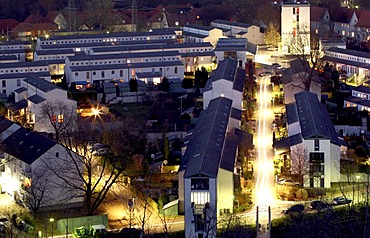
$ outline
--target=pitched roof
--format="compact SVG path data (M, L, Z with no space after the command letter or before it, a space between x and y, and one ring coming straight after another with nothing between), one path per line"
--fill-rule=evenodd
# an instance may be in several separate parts
M370 11L364 10L362 10L358 17L358 21L356 25L357 27L370 28Z
M37 94L36 94L32 96L27 98L27 99L35 104L38 104L42 102L46 101L46 99Z
M318 100L316 94L304 91L297 94L295 94L295 98L298 116L302 135L303 139L317 138L315 137L330 139L331 143L339 145L339 140L326 108L325 105L321 104Z
M54 22L56 18L60 13L59 11L49 11L46 16L46 18L47 18Z
M229 21L218 19L215 20L214 20L210 23L222 24L226 25L231 26L243 27L247 29L248 28L253 25L250 24L237 22Z
M236 157L237 147L237 136L230 134L232 133L227 133L224 144L222 156L220 164L220 168L224 169L228 171L233 172L234 170Z
M29 23L21 22L23 23L19 23L13 30L15 32L24 32L29 31L46 30L57 30L57 25L53 23Z
M312 21L319 22L323 19L325 11L326 11L326 9L322 7L315 6L311 6L310 9L310 20Z
M59 89L57 88L59 87L54 84L45 80L45 79L40 78L34 75L29 75L24 79L24 83L25 82L43 91L43 92L47 92L51 91L55 89Z
M50 139L39 134L33 132L26 128L20 127L20 128L3 140L0 147L3 151L26 163L30 165L51 148L57 143Z
M188 178L200 175L214 178L217 176L223 152L228 121L231 110L232 100L223 97L219 97L210 101L208 108L202 112L196 127L193 132L194 136L190 141L186 150L184 158L188 162L184 176L184 178ZM230 153L234 153L231 150Z
M209 79L207 81L205 88L207 90L211 88L212 83L221 79L223 79L229 81L234 82L235 76L236 75L237 61L231 58L227 58L222 61L220 61L217 67L213 72Z
M337 10L335 15L331 16L335 22L346 23L348 24L350 21L355 11L354 9L349 9L345 7L342 7Z
M12 18L8 19L0 19L0 31L9 31L15 28L19 23L18 21Z
M23 99L9 106L7 106L7 109L13 112L16 112L27 107L28 105L28 103L26 99Z

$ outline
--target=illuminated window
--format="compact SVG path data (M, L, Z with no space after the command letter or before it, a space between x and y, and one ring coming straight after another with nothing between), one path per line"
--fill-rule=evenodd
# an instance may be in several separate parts
M58 121L59 123L63 123L64 121L64 116L65 115L62 114L58 115Z
M57 118L57 116L56 115L52 115L52 119L51 117L52 122L56 122Z
M194 202L196 204L207 204L205 203L210 202L210 193L208 192L192 192L191 195L191 202Z

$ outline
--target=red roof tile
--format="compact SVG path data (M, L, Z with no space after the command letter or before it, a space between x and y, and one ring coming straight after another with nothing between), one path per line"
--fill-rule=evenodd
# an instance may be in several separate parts
M356 15L357 15L359 19L358 18L358 23L355 25L358 27L366 28L370 28L370 11L363 10L358 12L356 10Z
M12 18L8 19L0 19L0 31L4 31L11 30L16 27L19 23L18 21Z

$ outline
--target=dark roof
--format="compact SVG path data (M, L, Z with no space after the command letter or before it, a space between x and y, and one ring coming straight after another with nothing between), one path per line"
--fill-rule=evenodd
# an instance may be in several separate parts
M302 136L304 139L317 138L323 138L330 139L332 143L339 145L338 137L336 133L332 133L336 131L335 130L328 113L326 107L318 101L316 94L305 91L295 94L295 98L298 115Z
M211 21L211 25L213 23L222 24L230 26L234 26L248 28L253 25L250 24L237 22L228 21L219 19L218 19Z
M59 87L50 82L46 81L46 80L33 75L29 75L24 79L24 83L25 82L43 91L44 92L48 92L58 88Z
M239 109L237 109L233 107L231 111L231 113L230 117L238 120L241 120L242 116L242 111Z
M310 8L310 19L311 21L320 22L322 19L323 21L324 14L326 10L326 9L322 7L312 6Z
M196 43L187 43L175 44L155 45L143 45L123 46L102 47L94 48L91 49L95 52L121 52L128 51L126 52L132 51L136 51L141 50L145 51L146 50L153 50L157 49L160 50L171 49L192 48L212 47L211 43L207 42L200 42Z
M293 75L304 72L309 72L310 68L308 61L304 61L301 59L297 58L297 59L290 61L290 68L292 75Z
M223 79L229 81L233 82L236 74L237 61L233 59L229 58L227 58L222 61L220 61L217 67L214 71L210 77L207 81L205 88L207 90L211 88L212 82Z
M302 137L303 136L299 133L286 138L284 138L280 140L275 141L275 148L277 152L281 152L282 153L290 151L290 147L301 143L303 142Z
M185 26L184 25L184 29L186 27L200 30L209 31L216 28L217 27L212 26L208 26L193 24L189 24ZM189 33L186 31L184 31L183 35L185 32L185 34Z
M233 172L234 170L236 157L237 147L237 138L236 136L229 133L228 132L225 139L224 146L222 156L220 164L220 168L224 169L228 171Z
M56 144L56 142L48 138L21 127L13 133L6 138L1 144L2 149L7 153L24 162L30 165L51 148Z
M160 51L158 52L142 52L128 53L110 54L106 54L86 55L70 56L67 58L71 61L90 60L115 59L124 59L128 58L145 57L150 57L171 56L180 56L180 53L177 51Z
M246 73L244 68L238 67L236 73L234 81L233 88L233 89L239 91L239 92L243 92L244 88L244 83L245 75Z
M160 72L135 72L136 76L139 78L143 78L158 77L162 77L162 73Z
M327 51L334 52L338 53L351 55L354 56L362 57L366 58L370 58L370 53L362 51L358 51L354 50L346 49L336 47L332 47L327 50L324 51Z
M358 67L366 69L370 69L370 65L368 63L358 62L353 61L339 58L328 56L324 56L319 60L332 62L336 63L345 64L345 65Z
M227 126L231 110L232 100L222 97L218 97L218 98L211 100L207 109L201 113L201 117L197 124L194 132L195 136L190 141L185 154L186 158L185 159L188 163L185 171L184 178L188 178L200 175L214 178L217 176L222 156L222 150L224 146L224 142L226 135Z
M296 122L298 122L298 116L297 109L295 103L289 103L291 104L286 104L285 107L286 107L286 111L287 121L288 125L292 124Z
M28 97L28 100L34 103L34 104L38 104L42 102L46 101L46 99L42 97L37 94L34 95L30 97Z
M236 128L235 129L234 133L238 138L238 145L241 147L248 149L253 149L253 135L250 133L246 131Z
M194 57L209 56L215 56L215 55L214 51L205 51L201 52L197 51L195 52L191 52L181 53L181 57Z
M17 56L15 55L0 55L0 61L15 60L17 60Z
M32 72L20 73L16 73L0 74L0 79L7 79L20 78L18 79L26 78L30 75L33 75L37 77L50 77L50 73L45 71L46 72L36 72L30 73Z
M100 34L94 34L74 35L55 36L51 36L47 39L50 41L59 40L80 39L88 39L101 38L99 39L118 37L136 37L136 36L140 37L162 35L175 35L175 29L173 28L164 28L162 29L152 29L151 31L145 32L112 32L108 34L104 33ZM42 40L46 40L45 37L42 37Z
M57 55L66 54L70 54L74 55L74 51L71 49L42 49L40 50L36 50L35 54L36 53L38 55Z
M29 102L25 99L23 99L13 104L8 106L7 109L13 112L16 112L22 109L27 107L28 103Z
M44 66L48 67L48 65L46 61L33 61L31 62L20 62L8 63L4 63L0 64L0 68L11 68L28 67L35 67Z
M150 62L130 63L119 63L115 64L95 65L74 66L71 66L70 68L72 72L79 71L89 71L94 70L92 71L101 70L117 69L134 68L155 67L176 66L183 66L183 64L181 60L174 60L170 61Z
M370 94L370 87L361 85L359 86L358 86L352 89L352 91L356 90L355 91L363 92L367 94Z
M4 132L6 130L11 126L15 123L11 121L6 119L2 116L0 116L0 134Z
M358 104L363 106L370 107L370 100L368 100L366 99L353 96L349 96L351 97L347 97L345 100L350 102Z
M164 45L168 43L174 43L175 39L159 39L157 40L130 40L126 41L106 42L87 42L75 43L49 44L45 44L41 45L42 50L43 49L57 49L72 48L70 49L83 47L87 48L98 47L121 46L125 46L142 45Z

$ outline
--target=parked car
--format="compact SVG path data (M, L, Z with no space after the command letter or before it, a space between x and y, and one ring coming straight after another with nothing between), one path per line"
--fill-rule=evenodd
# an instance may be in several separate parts
M295 181L291 179L287 179L283 178L279 180L278 179L278 184L288 186L300 186L300 183Z
M261 72L261 73L257 75L263 77L264 76L268 76L274 74L272 72L268 71L263 71L265 72Z
M352 202L352 200L343 196L337 196L339 197L335 197L332 202L333 205L339 205L348 204Z
M309 206L310 209L315 210L322 210L326 209L330 207L330 206L331 205L326 202L319 200L315 200L317 201L312 201Z
M302 204L296 204L281 212L284 214L300 213L301 213L305 210L305 206Z
M109 148L103 147L104 148L100 148L98 149L93 151L92 154L94 156L103 156L108 154L109 152Z

